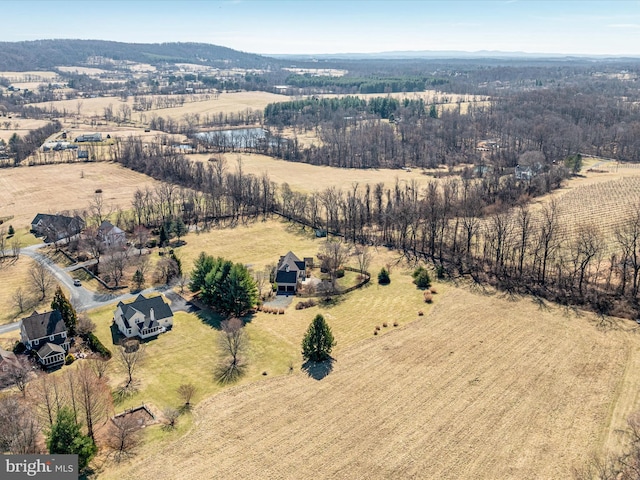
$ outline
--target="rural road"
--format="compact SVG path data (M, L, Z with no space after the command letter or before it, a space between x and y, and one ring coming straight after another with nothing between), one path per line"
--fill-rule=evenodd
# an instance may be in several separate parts
M88 290L82 286L74 286L74 279L67 273L78 267L78 264L71 267L63 268L38 251L45 244L38 244L20 249L21 253L35 260L46 267L53 275L58 283L65 286L71 293L70 300L76 311L80 312L97 308L110 304L135 298L139 295L157 292L162 293L171 301L172 312L181 311L192 312L198 308L186 301L178 294L172 291L170 286L152 287L136 293L112 294L101 294ZM0 326L0 334L19 329L20 321Z

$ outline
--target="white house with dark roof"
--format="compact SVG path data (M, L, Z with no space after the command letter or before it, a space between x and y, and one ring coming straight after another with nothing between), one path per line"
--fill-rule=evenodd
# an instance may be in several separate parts
M55 366L63 363L67 352L69 348L69 340L66 326L59 311L54 310L40 314L35 311L28 317L22 319L20 324L21 340L27 349L36 351L41 364L47 367Z
M306 263L298 258L294 253L290 251L284 256L280 257L277 268L275 281L277 285L277 294L295 293L297 289L297 283L306 280Z
M119 303L114 314L114 321L121 333L128 338L137 336L143 339L149 338L164 332L173 325L173 314L168 304L159 296L149 298L139 295L133 302L126 304L122 302Z

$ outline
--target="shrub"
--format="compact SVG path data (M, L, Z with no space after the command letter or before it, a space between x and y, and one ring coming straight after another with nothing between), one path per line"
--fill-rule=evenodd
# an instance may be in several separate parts
M11 236L13 236L15 233L14 227L11 225L9 225L8 231L8 235Z
M432 303L432 296L431 292L427 291L425 292L424 293L424 301L427 303Z
M378 330L374 330L373 334L376 335L378 335Z
M431 283L430 277L427 271L424 267L420 266L414 270L412 275L413 279L413 282L418 288L425 289L430 287Z
M65 365L68 365L72 364L75 360L75 358L73 354L68 354L65 359Z
M91 331L87 336L87 342L90 349L108 359L110 359L112 355L111 351L105 347L97 337Z
M421 310L419 311L418 312L418 316L423 316L424 314L425 313Z
M438 279L444 279L444 278L446 274L446 270L444 266L442 265L438 265L436 268L436 274Z
M381 285L386 285L390 283L390 279L389 272L384 266L380 271L378 275L378 283Z
M345 270L342 268L341 268L336 271L336 278L340 278L344 277L345 273Z
M317 305L316 301L312 299L308 299L310 300L298 302L295 307L296 310L300 310L312 307Z
M431 293L433 294L437 294L437 289L435 287L431 287L430 290Z
M21 354L25 352L26 350L26 346L21 342L16 342L16 343L13 348L13 353L16 354Z
M393 326L396 327L399 325L397 321L394 321Z
M388 326L388 323L386 322L385 322L381 325L385 328L389 327Z
M376 325L375 329L376 331L380 330L380 326Z
M278 314L281 315L285 313L285 309L283 308L281 308L278 310Z

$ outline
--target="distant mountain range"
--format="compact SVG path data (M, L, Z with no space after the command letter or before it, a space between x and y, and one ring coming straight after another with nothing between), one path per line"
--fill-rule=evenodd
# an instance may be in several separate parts
M173 63L192 63L220 67L264 68L281 62L275 59L255 54L247 53L220 46L198 43L173 43L151 44L125 43L112 41L56 39L16 42L0 42L0 71L20 71L51 68L57 66L74 66L85 65L88 57L103 57L112 59L154 64L155 65L166 62Z
M317 54L313 55L305 54L270 54L271 57L288 60L302 60L306 61L335 59L338 60L345 60L350 59L355 60L396 59L489 59L493 58L504 59L532 59L591 58L603 59L612 58L630 58L621 56L611 55L554 54L548 53L534 53L513 51L513 52L490 50L482 50L473 52L452 50L446 51L423 50L419 51L392 51L372 53L351 53Z

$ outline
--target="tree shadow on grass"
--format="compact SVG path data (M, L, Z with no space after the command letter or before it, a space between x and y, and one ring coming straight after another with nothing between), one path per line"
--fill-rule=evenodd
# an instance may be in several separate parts
M229 318L207 308L202 308L204 309L199 310L194 313L201 321L212 328L216 330L221 330L221 323ZM239 318L246 324L251 322L256 314L251 313Z
M322 362L314 362L310 360L306 361L302 366L302 368L307 374L314 379L319 381L326 377L333 369L333 364L335 360L331 358Z

